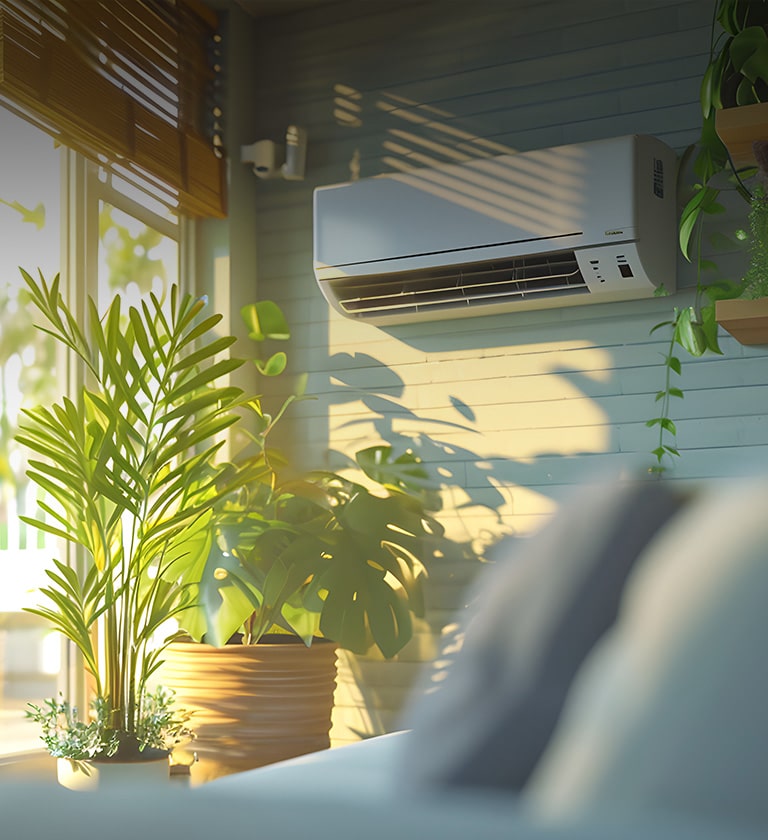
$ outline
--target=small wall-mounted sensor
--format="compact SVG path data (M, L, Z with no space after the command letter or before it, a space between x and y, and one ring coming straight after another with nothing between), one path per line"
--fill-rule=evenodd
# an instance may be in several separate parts
M291 180L300 180L304 179L306 161L307 141L307 135L305 130L296 126L288 126L286 134L286 150L285 161L282 167L282 173L284 178Z
M307 141L307 135L304 129L292 125L287 128L284 149L272 140L261 140L249 145L241 146L241 162L252 166L254 174L263 179L277 178L281 177L288 180L303 180L305 172Z

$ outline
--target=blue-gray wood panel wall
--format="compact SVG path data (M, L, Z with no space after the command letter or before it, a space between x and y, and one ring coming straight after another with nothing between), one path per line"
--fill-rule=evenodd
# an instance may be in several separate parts
M656 410L654 395L663 386L667 331L649 332L655 323L669 318L673 307L691 304L695 272L680 258L676 296L404 326L383 330L332 315L314 280L312 270L312 189L399 168L635 133L655 134L680 153L696 138L700 125L699 84L708 56L712 0L530 0L343 1L256 22L235 11L237 26L248 28L252 52L230 59L250 135L229 136L233 196L249 228L231 236L233 305L258 297L279 300L292 323L291 371L310 373L308 390L319 397L298 407L288 441L309 466L321 464L328 448L348 453L383 436L414 443L454 489L446 495L449 527L459 539L493 539L502 532L526 533L546 519L566 494L586 478L606 470L646 475L657 434L644 423ZM745 348L723 332L723 357L683 358L685 399L673 404L681 456L663 480L720 479L765 460L768 450L766 348ZM281 140L289 123L305 127L310 138L305 181L257 180L231 145L266 138ZM745 207L734 201L718 223L725 233L745 224ZM717 258L734 279L744 270L745 254L731 251Z
M639 0L424 2L342 2L255 22L250 104L257 136L280 139L289 123L306 127L310 139L305 182L260 181L234 160L232 179L250 178L254 197L256 262L252 293L282 302L293 326L292 369L311 371L309 390L320 398L301 407L296 437L315 461L328 445L346 450L382 429L422 430L444 445L456 445L455 457L433 448L474 500L494 504L498 498L477 462L491 460L497 480L513 488L502 511L513 530L527 530L554 506L566 488L596 470L626 465L643 473L656 437L644 421L655 413L654 394L662 386L666 332L648 333L676 305L688 305L694 274L681 258L677 285L684 290L674 297L378 329L332 316L312 276L311 192L314 187L393 170L408 162L416 165L635 133L652 133L680 152L696 137L700 122L698 88L708 51L712 1ZM667 478L725 477L766 455L768 440L765 350L744 348L724 333L724 356L684 361L685 399L674 404L682 456ZM737 204L721 223L726 230L743 225L744 208ZM723 256L721 264L738 276L745 256ZM468 428L451 433L450 421ZM399 406L404 417L391 420Z

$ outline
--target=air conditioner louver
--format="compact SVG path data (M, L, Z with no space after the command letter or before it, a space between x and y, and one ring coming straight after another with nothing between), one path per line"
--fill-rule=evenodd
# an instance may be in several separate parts
M526 257L520 257L489 263L456 265L448 269L414 270L370 277L364 279L347 277L329 281L334 295L346 314L363 318L376 314L396 313L400 315L438 310L464 309L478 303L486 304L578 293L590 294L573 251Z

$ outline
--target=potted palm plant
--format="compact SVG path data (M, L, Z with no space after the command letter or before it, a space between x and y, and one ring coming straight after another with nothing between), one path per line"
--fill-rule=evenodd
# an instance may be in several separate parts
M170 646L161 676L174 690L180 703L195 713L197 761L191 770L194 783L329 746L337 647L362 654L374 648L384 657L394 657L413 636L412 617L423 613L424 558L438 548L444 531L430 513L437 497L419 460L409 452L396 454L386 443L356 452L353 465L358 475L327 470L296 472L282 453L272 447L269 438L288 405L303 393L301 387L271 416L260 401L251 403L257 420L248 451L220 473L237 487L227 494L216 488L209 516L198 521L186 555L171 572L193 596L178 618L190 639ZM243 313L256 340L290 335L281 312L272 302L247 306ZM256 362L261 372L277 376L286 368L284 353ZM243 470L252 480L231 480Z
M89 719L79 721L68 700L53 700L31 713L44 726L43 739L53 755L96 776L88 762L142 761L158 755L168 775L168 749L188 734L184 715L172 710L170 692L154 688L151 681L174 634L164 635L164 626L187 606L190 592L175 579L174 568L186 552L189 538L213 503L250 478L247 468L224 477L212 469L224 432L239 419L240 389L216 383L242 363L235 359L216 360L235 338L215 336L219 316L199 317L206 303L172 288L166 305L153 295L126 311L116 296L102 317L89 298L87 325L80 324L60 293L58 276L50 283L22 271L32 303L45 321L39 327L53 336L84 371L86 384L75 394L52 405L24 410L17 439L31 452L28 475L44 492L40 518L28 522L60 538L77 553L72 564L54 559L43 594L47 601L31 611L49 620L79 650L94 706Z

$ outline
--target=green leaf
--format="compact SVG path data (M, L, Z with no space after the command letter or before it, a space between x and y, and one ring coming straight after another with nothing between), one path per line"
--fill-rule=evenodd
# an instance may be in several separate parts
M19 518L22 522L52 535L70 542L79 542L76 533L72 533L61 529L43 520L38 520L31 517L20 515Z
M691 355L695 357L701 356L707 350L707 342L705 334L696 312L693 307L687 307L679 311L675 332L675 340Z
M739 5L738 0L725 0L725 2L719 2L717 9L717 21L725 31L731 35L735 35L743 28L742 24L737 15Z
M129 307L129 318L133 328L133 334L147 366L156 380L160 382L161 376L155 358L155 352L150 343L149 336L147 330L139 312L135 307Z
M653 334L657 330L664 327L673 325L672 321L667 320L656 324L649 330L649 334Z
M175 440L166 448L162 450L161 463L167 463L186 450L192 450L197 444L214 437L237 422L239 417L235 414L226 414L220 415L216 414L208 420L198 423L186 433L174 435Z
M758 101L758 96L751 81L746 77L744 77L737 86L735 97L737 105L742 106L754 104Z
M241 309L242 318L249 331L249 337L258 342L268 339L281 340L286 340L290 338L290 331L282 311L278 305L271 301L261 301L246 306Z
M196 351L189 354L179 359L173 366L171 370L172 373L178 373L200 363L212 358L216 355L226 350L236 342L236 337L232 336L223 336L203 346Z
M722 355L722 351L719 345L719 338L718 334L719 326L716 320L716 311L714 301L701 309L702 321L701 327L706 349L717 354Z
M217 404L224 400L230 400L241 393L237 388L212 388L204 391L201 395L193 398L174 407L160 418L160 422L166 424L176 419L180 418L190 422L194 421L196 413L204 409ZM181 396L175 392L176 397Z
M371 634L373 638L385 657L390 658L398 653L412 634L412 627L411 614L407 606L407 602L400 592L384 584L369 601L368 608L368 617Z
M666 418L661 418L660 424L663 429L671 434L676 435L677 433L676 426L674 422L669 418L665 417Z
M700 93L700 98L703 115L708 116L713 107L713 92L716 83L715 76L715 64L709 63L702 78Z
M196 325L187 333L183 337L179 344L179 350L180 350L214 329L222 319L223 315L215 314Z
M680 217L679 228L679 241L680 249L687 260L691 261L690 248L690 240L701 213L711 211L720 190L707 186L696 185L696 191L693 196L684 207Z
M167 401L177 401L189 394L197 392L219 379L238 369L243 364L241 359L228 358L215 363L203 369L189 379L177 381L166 396Z
M753 83L759 80L768 81L768 37L762 26L749 26L735 36L730 43L728 52L736 72L740 73ZM758 101L757 97L752 101Z
M257 368L262 375L271 377L280 375L285 370L287 363L287 356L283 351L273 354L265 363L258 359L253 361Z

